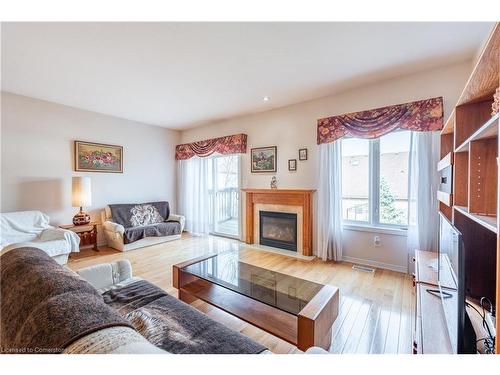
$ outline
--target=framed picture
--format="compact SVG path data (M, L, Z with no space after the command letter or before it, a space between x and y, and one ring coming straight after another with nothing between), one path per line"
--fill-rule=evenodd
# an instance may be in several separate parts
M299 149L299 160L303 161L308 159L308 152L307 148L302 148L304 149Z
M255 148L251 149L251 172L255 173L276 172L277 168L277 146L272 146L268 147Z
M291 171L296 171L297 169L297 160L295 159L289 159L288 162L288 170Z
M75 171L94 172L123 173L123 147L114 145L94 143L79 141L74 141L75 157Z

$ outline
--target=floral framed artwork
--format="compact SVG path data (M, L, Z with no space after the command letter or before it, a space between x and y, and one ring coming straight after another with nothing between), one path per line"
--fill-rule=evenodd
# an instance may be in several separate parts
M253 148L251 150L251 173L257 173L276 172L277 168L277 146L271 146L267 147Z
M297 160L295 159L289 159L288 162L288 170L291 171L297 171Z
M123 173L123 147L121 146L80 141L74 141L75 163L75 171L91 172Z

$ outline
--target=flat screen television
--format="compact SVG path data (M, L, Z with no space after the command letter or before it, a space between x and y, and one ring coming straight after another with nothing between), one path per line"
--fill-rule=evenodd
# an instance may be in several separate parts
M465 265L464 243L461 232L449 222L449 221L444 215L440 214L439 242L438 275L439 294L441 298L449 339L453 352L462 354L469 353L476 353L476 339L473 327L467 313L466 308Z

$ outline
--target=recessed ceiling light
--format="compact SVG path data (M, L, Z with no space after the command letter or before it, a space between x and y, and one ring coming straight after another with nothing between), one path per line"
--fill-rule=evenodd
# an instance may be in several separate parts
M263 98L263 102L264 101L266 102L270 100L270 97L268 96L264 96Z

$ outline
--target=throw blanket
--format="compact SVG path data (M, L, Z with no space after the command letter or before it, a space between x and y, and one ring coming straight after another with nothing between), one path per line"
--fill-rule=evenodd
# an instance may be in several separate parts
M36 239L43 230L50 228L48 216L39 211L22 211L18 212L0 213L0 245L4 247L10 244L30 241Z
M146 237L160 237L174 235L181 233L181 224L176 221L169 221L167 222L163 222L156 224L145 226L126 228L123 235L125 244L131 243L139 240Z
M0 213L0 249L10 249L18 247L29 247L34 246L42 249L52 256L74 252L78 252L80 240L77 234L70 231L57 228L50 226L48 216L39 211L22 211L18 212ZM47 244L48 241L60 241L58 245L51 244Z
M109 205L111 212L113 222L120 224L125 228L136 227L160 223L168 219L170 211L168 202L155 202L136 204L115 204Z
M108 291L103 295L105 302L125 316L133 325L137 331L153 344L171 353L196 354L257 354L267 349L265 347L209 318L194 308L172 296L145 280L141 280L118 289Z
M69 345L80 338L101 329L114 326L131 326L123 317L105 303L95 288L68 269L59 265L40 249L27 247L11 250L0 257L0 290L2 301L0 308L0 335L0 353L60 353Z

